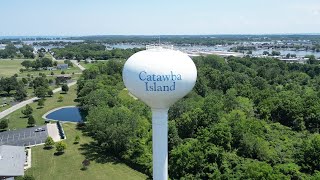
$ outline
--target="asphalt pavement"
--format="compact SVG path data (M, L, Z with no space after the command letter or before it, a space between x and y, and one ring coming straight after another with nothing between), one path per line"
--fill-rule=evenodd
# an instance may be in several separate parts
M43 126L39 126L28 128L21 129L17 130L6 131L4 132L0 132L0 146L3 145L23 146L30 146L45 143L45 141L48 136L47 124ZM36 132L37 127L38 128L43 128L45 131Z

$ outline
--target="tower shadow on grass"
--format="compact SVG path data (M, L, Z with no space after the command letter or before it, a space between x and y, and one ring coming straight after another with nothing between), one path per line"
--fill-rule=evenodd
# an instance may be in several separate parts
M128 161L122 160L120 160L113 155L104 148L100 146L97 142L89 142L91 143L82 144L80 145L79 150L83 152L81 154L85 156L85 158L91 161L95 161L95 162L103 164L106 163L110 163L117 164L121 163L125 164L133 169L143 173L147 175L147 180L151 180L152 178L150 174L143 167L136 164L134 164Z
M98 143L94 142L89 142L91 143L82 144L80 145L79 150L81 150L83 155L85 156L85 158L91 161L95 161L98 163L103 163L101 164L108 163L120 163L120 161L111 154L108 152L107 152L105 148L101 147Z

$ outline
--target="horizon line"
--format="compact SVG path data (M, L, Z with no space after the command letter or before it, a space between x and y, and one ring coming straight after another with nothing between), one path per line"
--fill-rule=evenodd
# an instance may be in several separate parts
M250 35L254 36L261 35L286 35L320 35L320 31L319 33L230 33L222 34L224 33L218 34L219 33L215 34L97 34L77 35L0 35L0 37L83 37L102 36L213 36L232 35L243 35L241 36Z

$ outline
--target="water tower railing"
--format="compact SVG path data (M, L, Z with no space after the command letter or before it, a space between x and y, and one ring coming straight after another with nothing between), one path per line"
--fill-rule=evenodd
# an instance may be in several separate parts
M146 49L148 50L149 49L169 49L173 50L174 49L173 45L169 45L159 44L152 44L150 45L146 45Z

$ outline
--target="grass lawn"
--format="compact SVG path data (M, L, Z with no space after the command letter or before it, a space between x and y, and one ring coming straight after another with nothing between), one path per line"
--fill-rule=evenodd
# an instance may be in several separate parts
M81 153L85 153L89 149L82 148L91 143L92 141L91 137L83 136L81 131L76 129L76 125L71 123L64 123L63 126L67 137L66 141L67 147L64 154L58 156L54 155L55 149L48 150L44 150L43 146L33 147L32 150L32 168L26 171L26 175L32 175L38 180L61 180L59 179L68 180L87 180L91 179L98 180L120 180L129 179L133 180L137 179L146 179L146 176L132 169L126 165L122 163L116 163L110 162L98 163L92 159L88 168L86 171L81 170L82 166L82 162L86 157ZM80 144L73 144L74 139L76 135L80 135Z
M0 112L5 110L11 107L10 105L6 105L8 106L0 107Z
M13 103L14 99L11 97L3 97L5 96L3 95L7 93L2 93L2 95L0 92L0 105L6 104L5 103L8 105L2 107L0 106L0 112L5 110L6 109L10 108L12 106L10 105L12 101Z
M45 70L27 70L29 71L25 71L22 73L19 72L18 76L21 77L27 77L28 74L35 77L39 76L39 73L43 73L47 75L51 75L52 71L54 74L55 75L61 75L61 70L51 70L53 71ZM72 67L68 68L70 69L64 70L63 71L66 73L64 74L80 73L81 73L81 70L76 66ZM19 69L17 70L19 71Z
M85 63L84 61L80 61L80 65L81 65L85 68L87 69L94 65L94 63Z
M65 106L76 105L76 102L73 101L76 99L76 85L70 87L68 94L63 94L57 93L52 96L54 97L47 97L45 102L45 106L42 108L38 109L37 102L32 103L30 104L33 109L33 115L36 121L36 125L40 125L44 124L44 120L42 119L42 115L43 115L50 110L51 110L58 107ZM27 127L27 118L23 118L22 119L23 115L20 111L26 108L22 108L18 110L3 118L5 119L9 119L9 129L12 129L17 128L15 129L23 128ZM62 102L58 102L58 97L63 95L63 99L64 98Z
M8 59L0 59L0 77L9 77L15 74L16 73L18 74L20 69L24 67L20 64L25 60L28 60L26 59L16 59L12 60Z
M37 71L33 70L25 71L22 73L21 74L19 70L22 68L24 69L24 68L21 64L22 62L26 60L30 60L32 61L35 59L12 59L14 60L8 59L0 59L0 77L9 77L17 73L18 75L18 79L23 77L27 77L27 74L33 75L35 77L39 76L39 73L43 73L50 76L51 72L54 72L54 74L59 75L61 74L61 70L56 70L52 71L46 70L41 70ZM69 69L63 71L67 74L77 73L81 73L81 70L76 66L72 67L69 68ZM51 55L46 54L45 57L51 58ZM64 62L62 61L58 61L58 64L63 64Z

